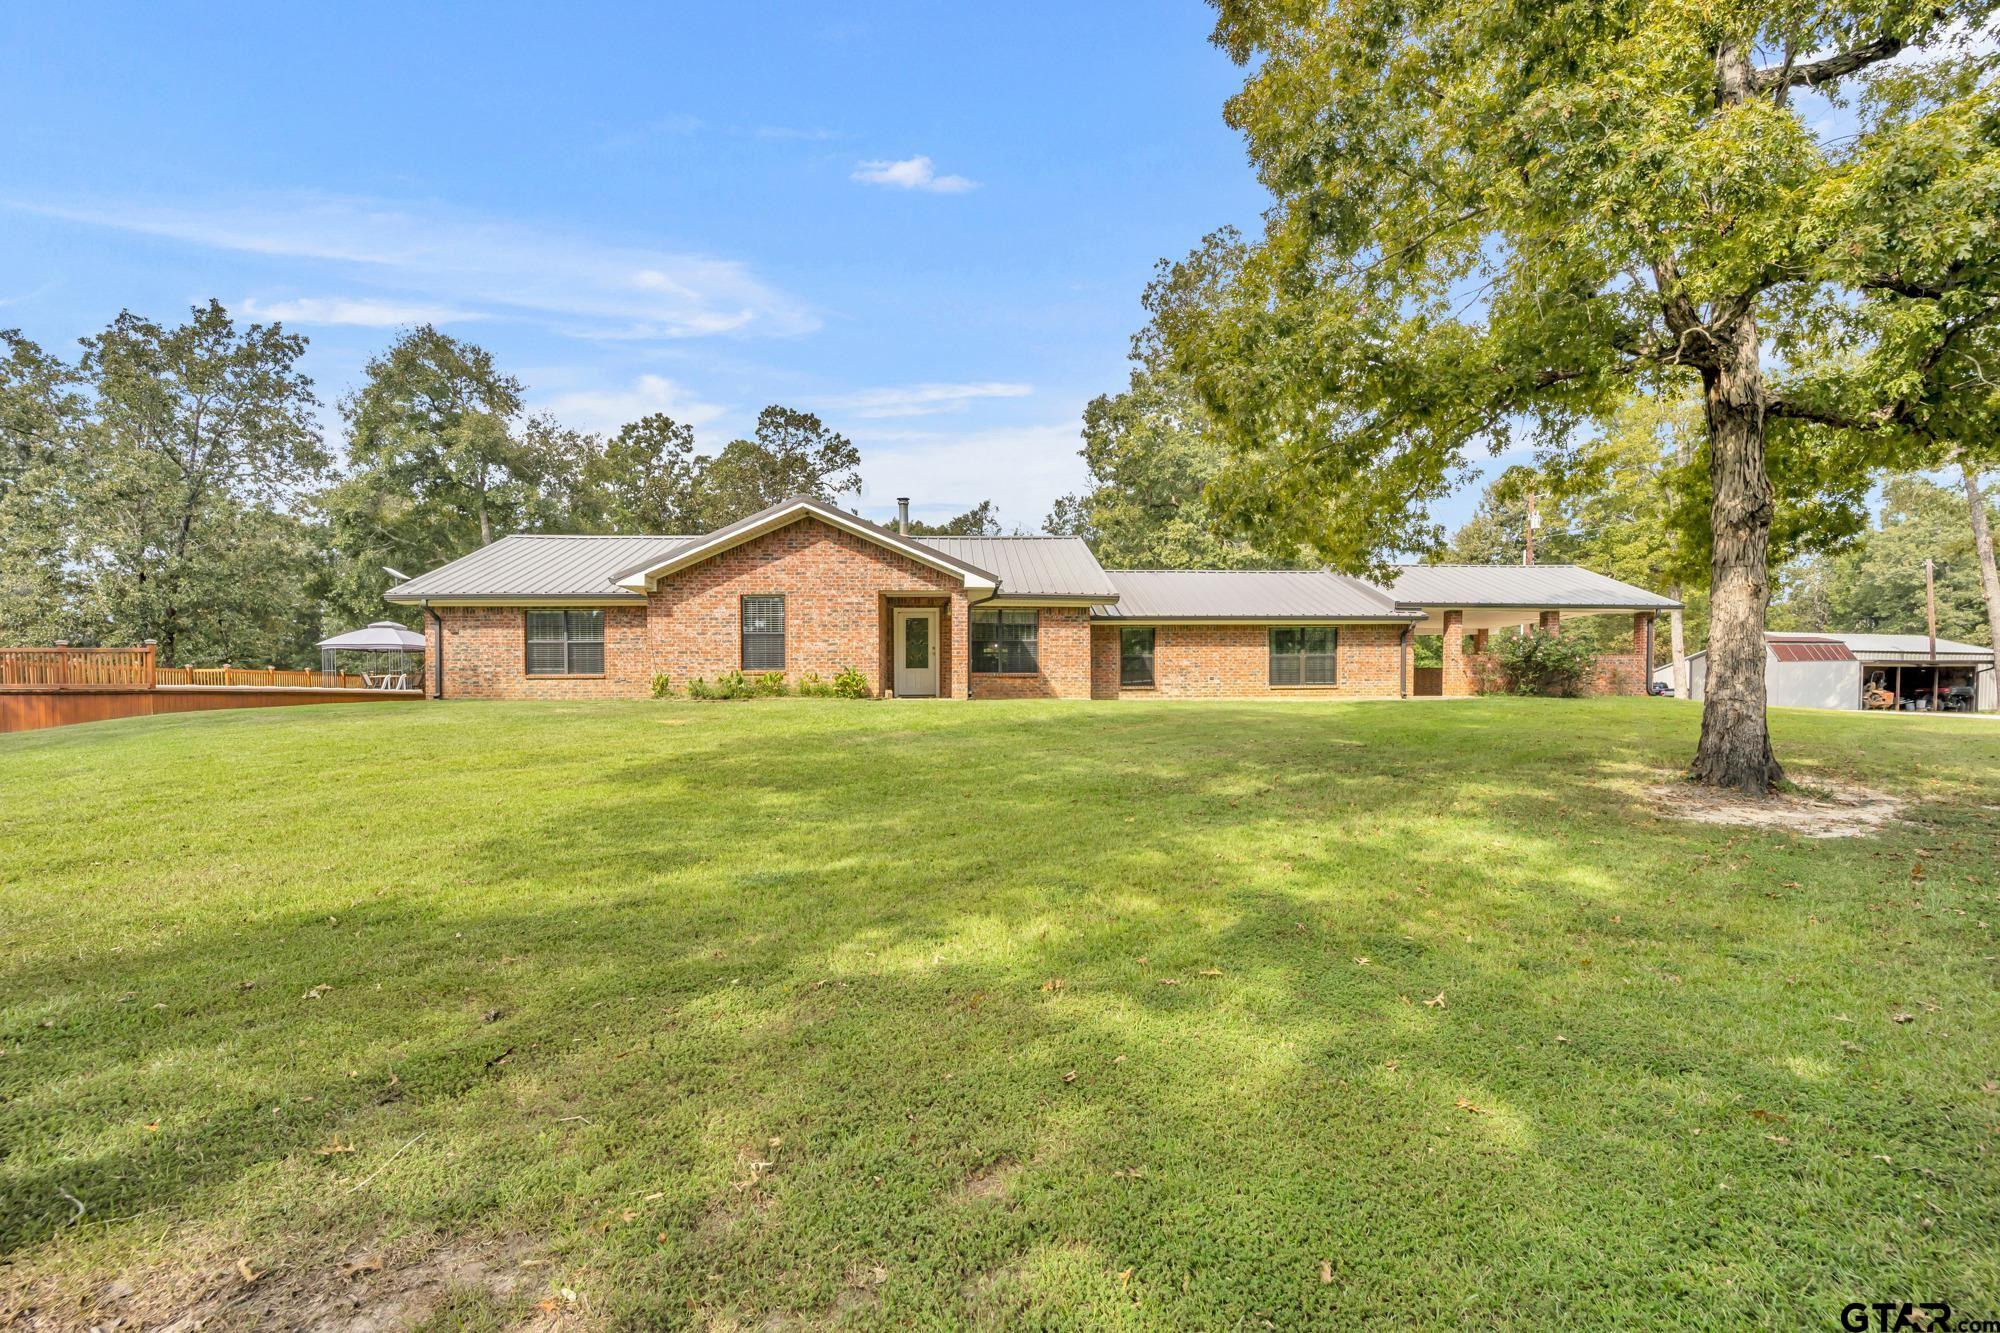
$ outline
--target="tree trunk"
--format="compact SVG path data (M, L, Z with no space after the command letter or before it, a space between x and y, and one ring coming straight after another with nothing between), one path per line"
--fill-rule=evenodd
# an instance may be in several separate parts
M1674 697L1684 699L1689 697L1690 689L1685 648L1684 611L1677 607L1669 612L1671 660L1671 675ZM1683 600L1683 589L1677 581L1671 589L1672 598L1677 602Z
M1765 395L1756 322L1747 315L1738 319L1719 348L1720 366L1704 375L1710 462L1712 539L1710 623L1702 730L1690 777L1701 783L1764 796L1784 775L1771 750L1766 713L1766 653L1764 629L1769 592L1768 545L1775 498L1765 465L1764 438Z
M1961 455L1959 462L1969 508L1982 592L1987 614L1990 644L2000 651L2000 570L1996 570L1995 547L1977 472Z

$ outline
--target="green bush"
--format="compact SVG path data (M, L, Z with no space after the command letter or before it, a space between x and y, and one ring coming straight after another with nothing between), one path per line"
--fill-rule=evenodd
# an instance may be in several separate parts
M782 671L772 671L759 674L750 684L750 692L757 697L783 697L789 693L785 677Z
M846 667L836 675L832 683L833 693L839 697L855 699L869 697L869 688L866 677L852 667Z
M693 679L688 686L689 697L693 699L714 701L752 698L754 688L739 669L717 677L712 683L700 677Z
M676 691L671 682L670 678L667 674L661 673L654 676L651 683L651 689L652 697L656 699L672 698L676 696Z
M1509 692L1520 695L1575 697L1596 669L1596 651L1585 636L1553 634L1534 627L1517 635L1501 635L1493 640L1492 652Z
M834 685L820 676L817 672L807 672L802 675L797 688L798 694L803 697L822 698L834 697L836 693Z

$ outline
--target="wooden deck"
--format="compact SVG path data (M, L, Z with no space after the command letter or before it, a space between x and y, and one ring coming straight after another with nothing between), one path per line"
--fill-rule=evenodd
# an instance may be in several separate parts
M151 644L135 649L83 649L64 647L0 650L0 733L156 714L329 703L423 699L422 689L368 689L362 677L346 673L324 678L318 671L265 668L201 668L157 666Z

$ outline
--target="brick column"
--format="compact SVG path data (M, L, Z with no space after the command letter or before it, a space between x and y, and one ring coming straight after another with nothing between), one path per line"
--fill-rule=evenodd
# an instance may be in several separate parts
M1639 669L1635 688L1632 692L1643 696L1648 692L1652 680L1653 666L1651 651L1654 616L1652 612L1640 612L1633 615L1633 655Z
M1474 646L1473 650L1476 654L1485 655L1489 650L1489 630L1485 628L1474 630Z
M1473 685L1464 649L1463 610L1447 610L1442 613L1442 695L1449 697L1469 696L1474 692Z
M1539 627L1543 632L1552 635L1559 635L1561 631L1561 618L1559 610L1544 610L1540 611Z
M947 612L950 622L946 654L941 662L940 698L969 699L970 629L969 598L962 592L952 594Z

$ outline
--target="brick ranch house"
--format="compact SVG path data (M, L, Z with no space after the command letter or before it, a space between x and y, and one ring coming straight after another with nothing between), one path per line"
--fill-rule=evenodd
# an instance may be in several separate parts
M1385 586L1326 571L1105 571L1081 539L1064 537L918 537L876 525L827 503L801 497L699 536L510 536L389 590L388 600L424 610L427 693L442 698L633 698L649 696L656 674L682 689L692 678L781 670L790 681L857 668L880 696L970 698L1271 697L1469 695L1483 690L1488 636L1495 629L1590 615L1630 616L1630 648L1602 656L1593 686L1600 693L1644 693L1654 614L1676 602L1574 566L1410 566ZM1412 667L1412 638L1441 634L1443 669Z

